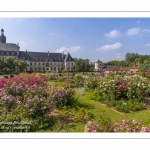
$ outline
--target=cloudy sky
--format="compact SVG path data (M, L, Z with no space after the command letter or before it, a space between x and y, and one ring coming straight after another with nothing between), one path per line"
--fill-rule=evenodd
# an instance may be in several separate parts
M19 43L21 52L26 50L30 51L55 52L60 52L64 51L65 53L70 52L73 58L78 57L76 58L90 59L90 61L96 61L98 58L104 62L112 60L123 60L127 52L137 53L142 54L146 54L150 55L150 18L0 18L1 28L3 27L5 35L7 39L7 43Z

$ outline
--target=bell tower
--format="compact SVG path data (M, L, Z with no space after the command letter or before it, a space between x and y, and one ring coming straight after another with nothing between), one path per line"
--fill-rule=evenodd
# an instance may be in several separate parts
M2 27L1 31L0 42L1 43L6 43L6 37L4 35L4 31Z

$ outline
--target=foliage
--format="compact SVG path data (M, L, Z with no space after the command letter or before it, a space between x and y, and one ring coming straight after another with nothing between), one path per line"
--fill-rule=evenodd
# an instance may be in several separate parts
M26 70L27 65L25 61L21 60L16 60L15 63L16 68L17 66L17 71L22 72L24 72L25 68Z
M54 102L55 106L58 108L60 108L66 105L73 105L71 104L75 103L75 97L73 96L74 92L73 90L69 90L63 89L65 90L61 89L63 90L59 89L54 89L54 90L50 92L50 101Z
M101 132L108 132L111 126L112 122L111 118L109 116L108 117L104 111L99 117L98 125L99 125L98 131Z
M34 75L28 74L20 74L20 75L7 79L4 78L0 79L0 102L1 116L0 121L6 122L6 124L11 123L12 127L12 128L5 129L1 131L5 131L30 131L33 129L39 128L40 126L43 127L50 122L49 118L47 117L52 111L54 107L54 103L48 98L48 93L46 92L48 88L47 81L48 81L47 77L41 74ZM32 125L30 122L30 130L29 128L26 130L26 127L20 127L24 125L22 123L27 117L28 121L32 122ZM14 123L14 121L18 122L18 124ZM40 119L42 117L43 121ZM46 121L47 119L47 124L44 120Z
M51 70L46 70L47 75L48 74L51 73Z
M132 100L126 101L122 100L117 102L116 101L116 106L115 106L118 111L129 113L131 111L138 111L146 108L146 105L144 103L140 102L137 100Z
M90 100L95 100L99 101L100 99L100 97L97 91L98 90L91 90L87 91L85 96Z
M82 88L78 88L74 89L77 94L84 96L86 93L86 91L84 87Z
M78 122L82 123L80 122L84 122L88 120L92 117L92 115L89 110L85 109L87 108L77 107L79 106L71 107L68 106L66 107L67 106L63 107L62 108L59 112L60 116L60 118L64 120L64 121L76 123Z
M99 79L92 78L88 79L85 83L85 87L87 91L92 89L96 89L99 85Z
M86 125L85 124L84 132L97 132L99 126L93 122L92 121L88 121Z
M99 89L99 95L103 98L105 96L107 96L108 100L110 99L114 100L125 99L136 99L140 101L143 100L144 97L149 94L150 90L148 81L144 78L140 76L136 75L132 76L126 76L122 77L122 76L121 76L118 75L107 78L104 78L100 80L100 85L98 89Z
M80 72L85 72L90 70L91 66L89 60L90 59L84 59L86 60L79 58L80 59L75 58L74 61L75 59L75 71Z
M135 120L130 121L132 120L125 120L124 118L124 120L117 122L111 125L110 130L110 131L115 132L150 132L150 129L147 127L142 125L141 127L139 121Z
M143 64L141 64L139 69L141 70L139 71L144 71L144 72L148 70L150 70L150 60L149 62L145 60Z

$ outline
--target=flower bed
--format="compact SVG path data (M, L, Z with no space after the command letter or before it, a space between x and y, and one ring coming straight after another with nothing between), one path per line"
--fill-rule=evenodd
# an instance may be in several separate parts
M90 79L85 83L85 87L87 91L86 96L91 99L94 99L106 104L110 107L114 107L119 111L125 112L136 111L141 110L146 108L146 104L144 102L144 98L150 96L150 84L148 80L147 79L140 76L139 75L127 76L113 75L115 76L111 76L99 79Z
M69 105L73 99L72 96L73 96L73 92L68 90L52 90L50 89L48 83L47 85L48 79L48 77L42 74L21 74L19 75L8 79L4 78L0 79L0 110L1 114L0 119L0 130L5 132L6 131L31 131L50 125L53 121L50 116L50 114L54 108L55 106L60 107L62 105ZM25 122L23 121L29 122L31 123L29 123L24 124L20 122ZM10 122L9 124L7 123ZM17 124L15 123L18 122ZM11 127L10 125L11 122Z

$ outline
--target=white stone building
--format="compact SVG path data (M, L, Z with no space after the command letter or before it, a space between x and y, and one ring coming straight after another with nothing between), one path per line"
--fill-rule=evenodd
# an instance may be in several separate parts
M69 71L73 71L74 70L75 62L69 53L65 55L64 52L60 53L52 53L48 51L49 52L32 52L25 50L27 51L20 51L20 49L19 44L10 43L6 43L6 38L4 35L4 31L5 30L1 29L0 44L0 59L6 60L4 59L8 56L10 56L14 58L14 62L16 60L23 60L26 62L27 66L26 71L39 71L43 72L46 70L50 70L53 72L59 72L63 70Z
M95 63L95 69L93 70L97 71L100 71L102 68L102 61L101 61L98 59Z

